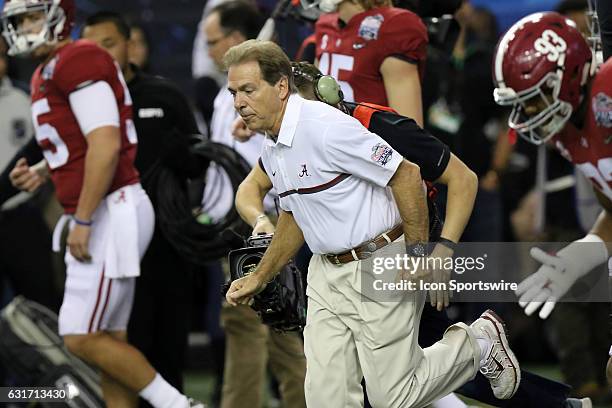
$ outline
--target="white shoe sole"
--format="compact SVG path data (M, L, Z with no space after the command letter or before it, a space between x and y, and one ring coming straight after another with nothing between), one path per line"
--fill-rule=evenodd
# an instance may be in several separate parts
M492 322L496 329L498 335L500 339L502 348L508 357L511 365L514 370L515 376L516 381L512 392L508 399L512 397L516 392L520 384L521 378L521 374L520 367L518 361L509 346L507 339L505 324L501 318L497 314L491 310L486 310L480 317L488 320Z

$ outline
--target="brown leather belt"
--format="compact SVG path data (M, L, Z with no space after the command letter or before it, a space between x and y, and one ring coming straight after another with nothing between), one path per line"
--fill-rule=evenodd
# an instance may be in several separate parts
M373 253L379 249L389 244L399 238L403 233L403 227L401 223L391 230L378 236L374 239L349 251L339 254L326 254L325 256L332 264L339 265L354 261L366 259L372 256Z

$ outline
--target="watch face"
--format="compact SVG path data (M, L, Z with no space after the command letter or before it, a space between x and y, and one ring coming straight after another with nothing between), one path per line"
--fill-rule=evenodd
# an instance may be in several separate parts
M425 245L421 243L419 243L415 244L409 245L408 250L409 254L413 256L418 256L422 257L426 255L426 250Z

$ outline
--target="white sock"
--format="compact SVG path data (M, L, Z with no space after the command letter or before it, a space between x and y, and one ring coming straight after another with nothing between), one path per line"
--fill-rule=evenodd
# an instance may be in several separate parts
M189 408L189 403L187 397L181 393L162 378L158 372L153 380L139 392L139 395L150 403L154 408Z
M492 344L490 340L486 338L476 338L476 342L477 341L480 348L481 353L480 354L480 364L481 368L484 364L487 355Z
M451 393L446 396L432 403L430 407L437 408L464 408L468 406L453 393Z

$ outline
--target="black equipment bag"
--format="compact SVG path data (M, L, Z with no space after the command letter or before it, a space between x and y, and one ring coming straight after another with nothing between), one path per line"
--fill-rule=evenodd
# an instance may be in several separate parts
M41 407L55 407L62 406L80 408L101 408L105 406L102 396L98 373L90 366L72 354L64 347L62 339L58 334L58 324L57 315L43 306L18 296L0 312L0 362L5 368L8 376L17 381L16 386L53 387L66 390L67 400L61 405L56 402L39 402Z

